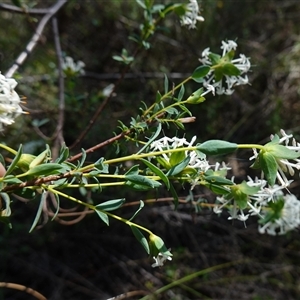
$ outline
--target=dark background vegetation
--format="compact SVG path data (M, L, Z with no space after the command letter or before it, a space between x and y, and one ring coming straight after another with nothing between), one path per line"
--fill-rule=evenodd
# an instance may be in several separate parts
M256 221L247 221L247 229L239 222L230 223L225 215L219 218L206 208L196 215L190 205L180 204L178 212L174 212L171 202L162 202L145 208L136 220L162 237L175 255L172 262L159 269L151 269L152 263L127 227L112 221L108 228L94 215L89 215L82 221L72 226L64 226L53 221L32 233L28 233L37 208L36 202L24 204L16 200L13 204L12 230L0 224L0 281L19 283L37 290L52 300L106 299L127 292L137 291L136 294L128 294L117 299L140 299L144 292L149 292L194 272L223 263L241 260L239 264L212 272L180 285L161 295L158 299L299 299L300 247L298 231L279 237L259 235ZM209 98L204 104L190 108L198 122L186 125L186 137L198 136L199 141L215 138L241 143L264 142L281 128L292 131L299 140L300 104L299 100L300 84L300 2L296 0L203 0L201 5L205 21L195 30L182 29L176 16L169 17L163 25L167 28L151 38L151 49L141 52L129 71L130 79L125 79L91 131L73 153L92 146L112 136L121 119L126 125L131 117L137 114L141 99L149 104L154 100L156 91L163 89L163 73L169 74L170 81L177 83L194 70L203 49L208 47L217 52L223 39L237 39L239 52L249 56L253 65L249 86L238 87L232 96ZM127 36L137 31L143 19L142 11L133 0L70 0L57 15L63 52L75 59L85 61L87 73L76 81L74 95L66 95L65 139L69 145L73 143L103 99L101 92L105 86L116 81L115 77L122 67L110 57L120 53L123 47L132 52L135 46ZM57 119L58 83L55 75L56 59L52 28L49 22L39 44L18 72L18 93L27 97L27 108L31 114L19 117L15 125L7 128L1 140L16 149L21 142L31 153L38 153L46 142L51 144L51 140L43 141L33 128L32 121L49 120L40 129L46 135L52 135ZM4 74L24 48L34 31L37 16L22 15L0 10L0 69ZM170 196L162 189L156 194L133 194L128 191L105 190L96 201L127 196L127 202ZM234 175L242 179L249 166L247 159L249 153L238 153L236 157L230 157ZM0 299L34 299L24 293L0 288ZM102 156L111 157L116 149L109 147L88 157L91 161ZM56 2L48 0L27 1L27 5L47 7ZM127 207L118 213L125 217L131 217L132 209ZM293 187L293 193L299 196L298 176ZM185 88L190 92L198 87L192 83ZM179 192L184 196L189 194L188 188ZM176 71L183 78L171 78ZM195 189L196 194L206 193L201 189ZM184 131L178 131L178 136L184 136Z

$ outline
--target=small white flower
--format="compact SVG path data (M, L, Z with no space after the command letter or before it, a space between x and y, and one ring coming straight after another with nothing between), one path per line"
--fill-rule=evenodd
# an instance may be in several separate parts
M80 74L84 74L84 70L85 64L81 61L79 61L75 62L72 57L68 56L66 56L64 61L62 65L62 68L66 75L67 74L75 75Z
M201 21L200 22L204 21L204 18L203 17L199 15L199 6L196 0L190 0L190 3L186 5L186 13L181 17L181 21L180 21L182 26L186 26L190 29L192 29L196 28L196 25L197 21Z
M215 89L215 90L218 95L226 94L227 95L231 95L234 91L234 86L249 84L249 80L246 74L251 68L251 64L249 59L244 54L240 54L239 58L234 59L230 62L240 71L240 75L236 76L232 76L224 75L224 78L216 82L214 76L214 70L211 69L205 77L204 79L203 86L207 88L212 85ZM228 42L222 41L221 49L223 50L222 57L232 50L236 50L237 46L236 42L230 39ZM211 53L209 48L206 48L201 55L202 56L199 60L203 65L211 66L212 62L209 56Z
M104 88L102 92L103 96L106 97L110 96L110 95L112 92L115 86L114 84L110 84ZM117 95L115 94L111 95L113 96Z
M3 129L3 125L10 125L14 123L14 119L22 113L23 113L23 111L19 104L21 103L20 99L18 95L13 89L17 86L17 82L13 79L9 78L7 78L0 73L0 131L4 130Z
M152 264L153 269L155 267L159 267L163 266L166 260L172 261L172 257L163 253L159 253L157 256L158 257L153 257L153 258L155 261L156 262Z
M300 201L292 194L288 194L282 197L284 205L280 213L280 217L278 219L272 220L261 226L260 225L258 229L260 233L267 233L271 235L277 235L275 234L281 235L287 233L287 232L296 228L300 225ZM268 212L269 208L267 206L266 209L262 211L264 217Z

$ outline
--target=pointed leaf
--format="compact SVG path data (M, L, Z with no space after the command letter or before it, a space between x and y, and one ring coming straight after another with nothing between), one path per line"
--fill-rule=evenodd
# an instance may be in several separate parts
M181 101L183 98L185 92L185 88L184 85L182 85L179 92L178 97L178 101Z
M41 153L33 159L29 165L29 169L31 169L38 165L40 165L43 161L44 163L44 161L47 156L49 152L49 150L47 149Z
M63 144L60 150L59 156L56 160L55 162L57 163L61 163L65 161L69 156L69 148L65 146L67 145Z
M103 157L102 157L97 161L96 161L94 165L97 170L101 172L99 173L105 173L105 174L109 173L109 166L107 163L106 165Z
M125 174L126 175L135 175L139 174L139 165L135 165L131 167Z
M239 69L234 65L231 63L227 63L223 65L223 73L224 75L233 76L239 76L241 73Z
M165 184L168 189L170 188L170 183L168 178L162 171L149 161L148 161L144 159L140 159L153 173L160 177Z
M129 220L130 221L132 221L135 217L142 209L144 207L144 203L141 199L140 201L140 205L138 209L134 214Z
M164 93L167 94L168 92L169 86L169 82L167 77L165 73L164 75Z
M48 192L47 194L47 192L43 192L41 196L40 202L37 213L36 214L35 218L29 231L30 234L36 226L40 218L44 204L46 200Z
M141 148L137 153L138 154L142 153L145 149L147 149L148 146L151 145L151 144L157 137L160 133L162 128L162 126L160 122L157 127L157 129L155 133L153 133L153 134L149 140L146 144L146 145Z
M281 145L269 145L264 147L265 149L277 158L286 159L295 159L299 157L300 157L300 153L296 151L289 149L285 146Z
M189 163L190 159L190 156L187 156L185 159L178 164L174 166L167 172L166 176L173 176L178 174L184 170Z
M213 175L211 176L206 176L204 177L206 181L209 181L207 182L212 183L216 185L233 185L234 183L230 180L226 178L218 176Z
M78 168L82 167L86 159L86 152L82 147L81 151L82 153L81 160L78 167L80 167Z
M103 212L96 209L95 211L103 222L108 226L109 226L109 219L107 215Z
M149 245L147 240L144 236L140 230L133 225L130 226L133 233L136 238L143 247L147 253L148 254L150 254L150 250Z
M157 181L151 179L141 175L125 175L125 179L135 184L152 188L157 188L161 186L161 183Z
M3 192L1 194L0 192L1 200L4 200L5 204L5 210L4 208L1 212L0 210L0 216L3 217L9 217L11 214L10 202L10 198L8 194Z
M46 163L48 164L44 164L38 165L35 167L27 171L24 175L36 175L34 176L42 175L47 176L52 174L56 174L63 168L60 164L54 163Z
M197 150L198 150L208 155L222 155L234 152L237 148L238 146L237 144L221 140L210 140L201 144L197 144Z
M196 80L200 80L199 79L204 77L209 73L210 69L210 67L205 65L204 65L197 67L192 74L192 79Z
M22 154L22 143L19 147L18 151L15 157L12 162L8 168L6 172L5 177L8 175L14 170L20 159Z
M116 199L107 201L99 204L95 206L97 210L98 209L99 209L103 211L112 211L117 209L121 207L125 201L125 198L120 198L122 199Z
M171 166L173 166L177 165L181 162L186 158L186 155L184 151L179 151L181 152L175 152L171 153L170 159L169 162Z
M260 151L259 156L260 164L263 172L266 177L266 179L269 184L269 185L274 186L276 179L278 167L275 157L270 153L268 152Z

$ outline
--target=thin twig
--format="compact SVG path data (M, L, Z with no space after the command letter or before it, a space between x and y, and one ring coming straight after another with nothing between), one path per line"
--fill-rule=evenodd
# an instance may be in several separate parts
M31 295L37 299L42 300L46 300L48 299L41 294L35 290L32 289L23 285L13 283L5 282L0 282L0 287L2 287L17 290L24 292L25 292Z
M22 52L11 67L6 73L5 76L8 77L12 77L14 74L18 69L24 62L28 56L33 50L38 42L46 25L52 16L53 17L59 10L67 1L68 0L58 0L58 2L50 8L49 9L47 13L41 20L35 32L30 41L23 52Z
M9 11L14 13L27 14L47 14L50 12L51 8L31 8L25 7L19 8L19 7L3 3L0 3L0 9L2 10Z
M52 20L53 29L55 45L58 63L59 79L59 107L58 105L59 112L56 129L54 145L52 149L52 157L55 159L58 155L60 147L62 146L64 142L63 131L64 122L65 108L64 85L64 76L63 72L62 67L63 60L61 47L60 42L58 26L57 19L55 16Z

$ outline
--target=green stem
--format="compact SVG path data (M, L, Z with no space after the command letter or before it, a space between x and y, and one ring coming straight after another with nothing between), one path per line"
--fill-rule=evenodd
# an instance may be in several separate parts
M50 186L46 185L42 185L43 188L53 193L61 196L72 201L87 207L92 210L96 211L98 210L113 218L126 224L129 226L133 226L138 228L146 232L150 235L154 235L153 234L151 231L144 227L128 220L113 214L106 211L100 210L95 206L88 203L82 201L76 198L66 194L54 189Z
M0 143L0 148L2 148L15 155L17 154L17 151L5 145Z
M193 78L191 76L187 78L180 83L178 85L171 89L171 90L161 97L160 102L173 95L171 94L173 94L175 90L179 89L179 88ZM155 103L153 103L145 112L144 110L143 117L144 117L152 110L157 103L156 101ZM152 116L148 119L152 119L154 117Z
M146 300L151 299L152 296L161 294L162 293L172 288L182 284L195 278L199 276L203 275L225 268L229 267L233 265L241 263L247 261L244 259L232 262L230 262L214 266L188 275L178 280L172 282L157 290L153 293L142 298L139 300Z
M263 145L253 144L239 144L237 148L240 149L251 149L255 148L258 149L263 150L264 146Z

